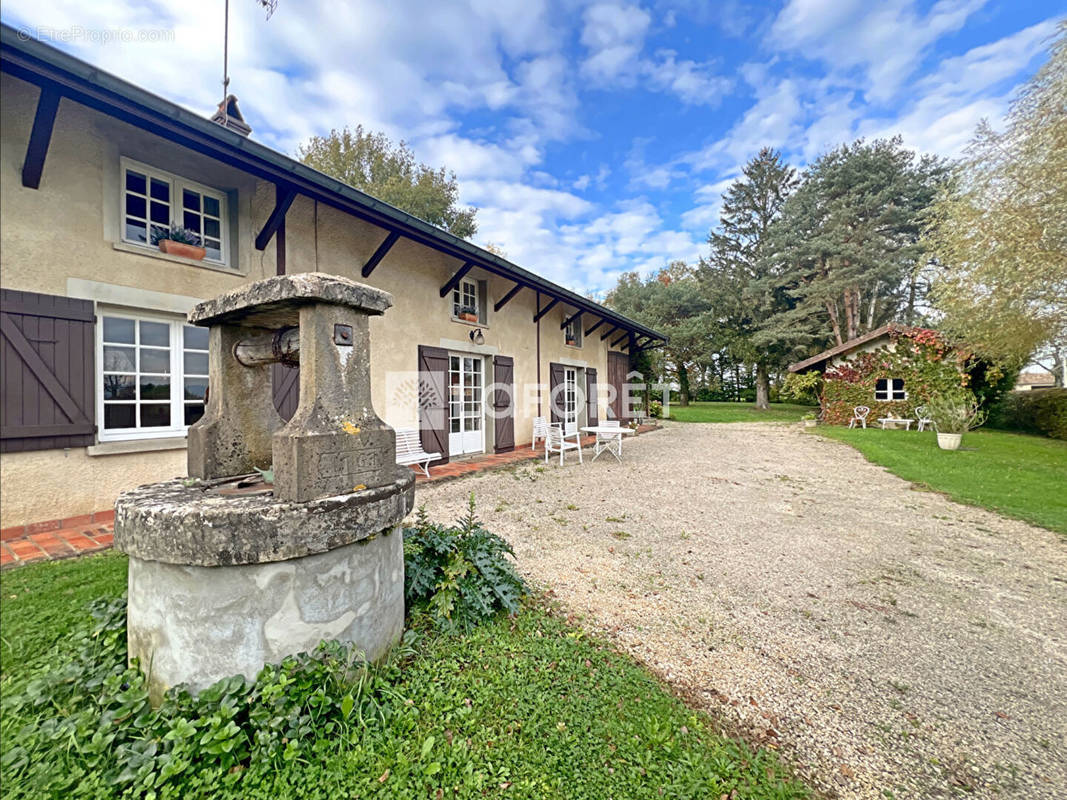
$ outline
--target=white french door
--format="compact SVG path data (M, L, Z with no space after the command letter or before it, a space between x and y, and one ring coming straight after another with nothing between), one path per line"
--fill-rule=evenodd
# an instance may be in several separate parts
M564 368L563 419L564 431L567 435L577 433L578 421L577 370L573 368Z
M450 401L449 424L449 453L453 456L469 453L479 453L485 451L484 420L484 363L482 358L473 356L452 354L449 358L449 379Z

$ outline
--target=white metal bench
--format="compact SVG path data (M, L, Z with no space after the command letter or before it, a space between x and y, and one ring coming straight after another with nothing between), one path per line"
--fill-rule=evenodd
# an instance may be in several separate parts
M428 478L430 477L429 468L429 463L441 458L441 453L428 453L423 450L418 429L413 428L397 428L396 432L396 464L401 465L418 465Z

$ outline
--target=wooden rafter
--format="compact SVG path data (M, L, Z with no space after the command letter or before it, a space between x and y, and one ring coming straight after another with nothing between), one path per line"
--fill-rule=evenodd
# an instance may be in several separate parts
M276 198L275 206L255 241L255 248L260 251L264 250L271 239L284 222L286 214L297 194L296 188L275 184Z
M523 287L522 283L516 283L514 287L505 294L499 301L494 304L494 312L498 312L512 299L520 292Z
M465 275L475 266L473 262L468 261L440 288L440 296L443 298L457 286Z
M547 305L536 313L533 320L536 323L550 311L553 307L559 303L559 298L553 298Z
M383 241L362 268L361 273L364 278L368 277L380 263L400 237L400 233L395 231L390 231Z
M61 95L53 88L43 87L40 94L22 169L22 185L28 188L39 189L45 161L49 147L55 119Z

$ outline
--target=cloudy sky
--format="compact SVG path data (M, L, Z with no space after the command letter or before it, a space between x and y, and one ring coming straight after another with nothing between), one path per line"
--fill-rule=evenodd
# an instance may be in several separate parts
M702 0L582 3L565 0L406 0L343 2L280 0L270 21L256 0L231 0L231 83L257 139L289 154L309 135L357 123L409 142L421 160L453 169L460 179L462 202L479 207L477 243L502 246L510 259L574 289L602 294L623 270L653 271L674 258L694 260L704 251L721 192L761 145L777 146L799 167L833 145L856 138L901 134L909 147L950 156L960 153L979 119L1001 120L1014 90L1040 66L1064 5L1054 0L788 0L765 4ZM210 112L221 94L222 2L136 2L132 0L4 0L2 19L194 111Z

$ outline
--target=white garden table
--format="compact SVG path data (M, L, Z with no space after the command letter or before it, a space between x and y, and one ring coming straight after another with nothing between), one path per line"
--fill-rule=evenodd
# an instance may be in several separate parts
M635 435L636 431L628 427L598 426L586 426L579 429L585 433L596 434L593 462L603 452L609 451L621 462L622 443L623 435Z
M906 430L910 430L910 426L913 420L909 418L897 418L887 417L877 419L881 424L881 429L886 430L889 425L895 428L900 425L904 425Z

